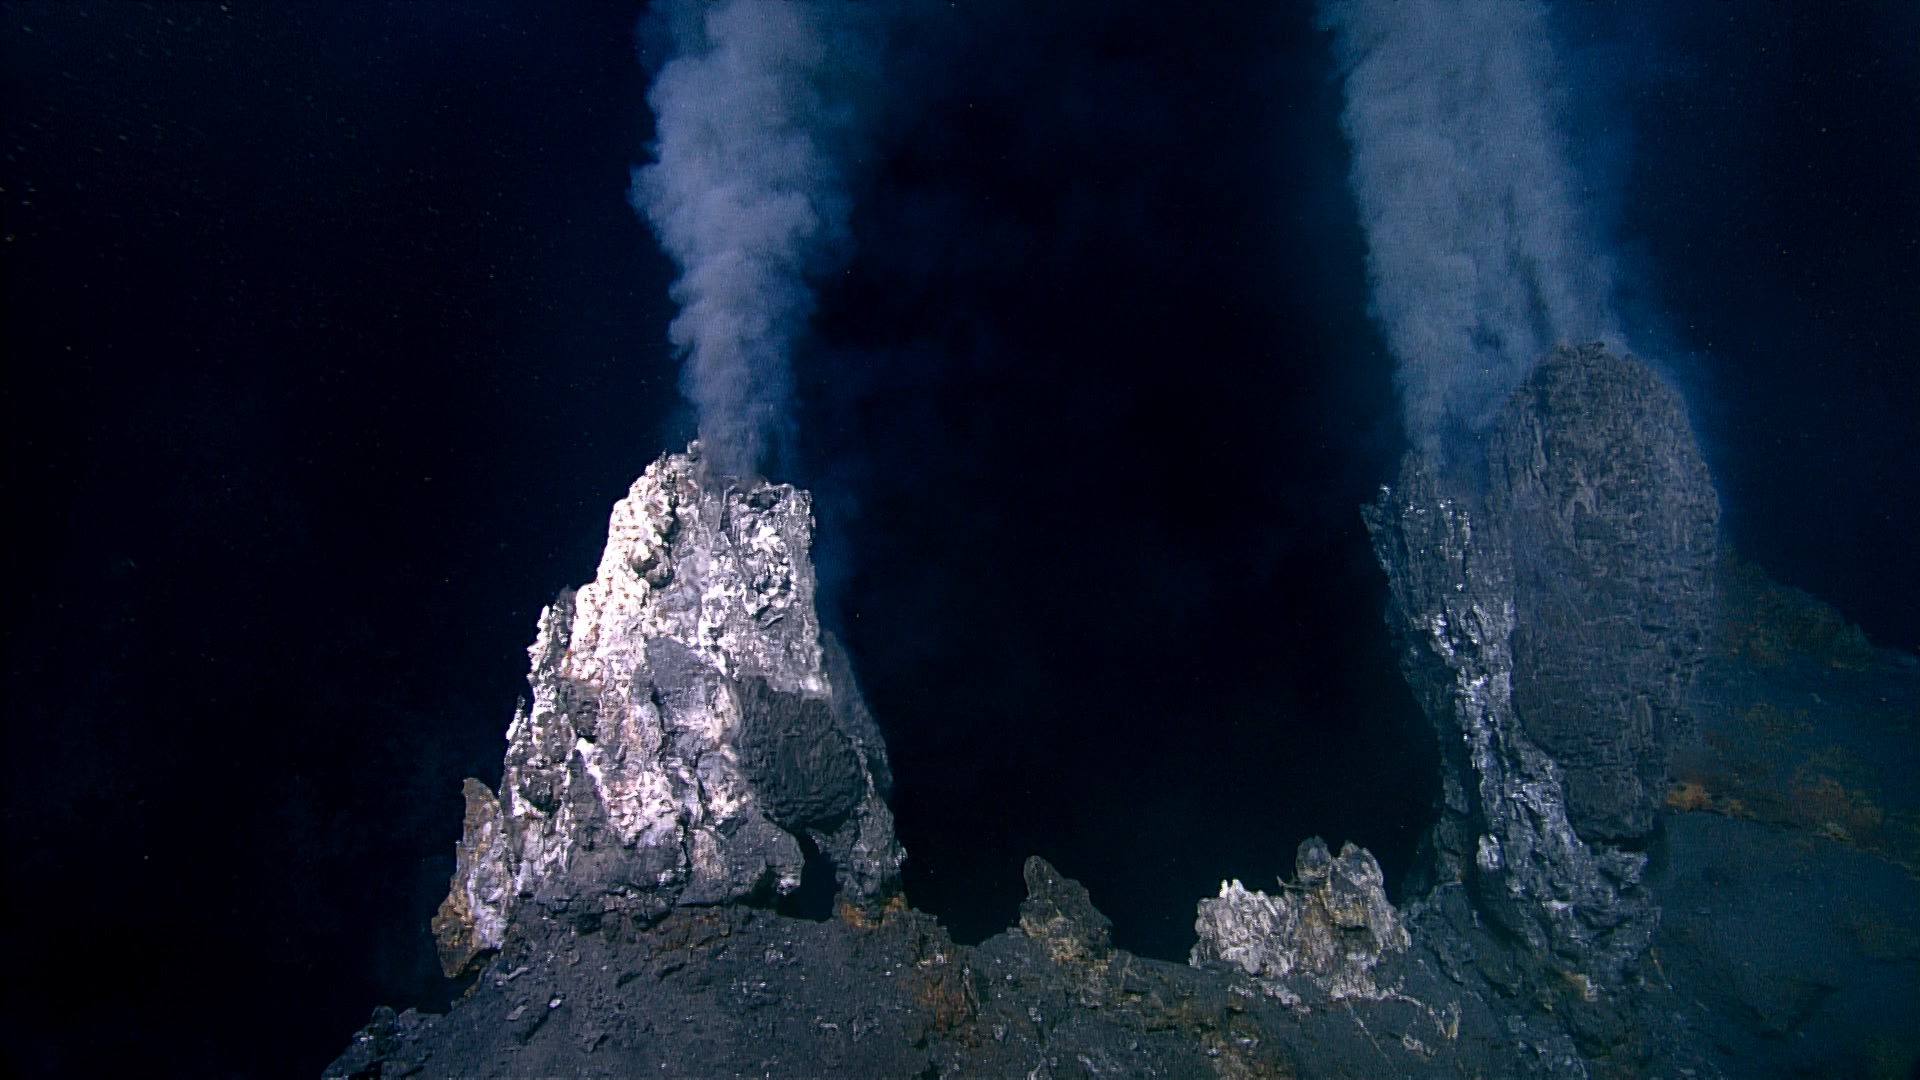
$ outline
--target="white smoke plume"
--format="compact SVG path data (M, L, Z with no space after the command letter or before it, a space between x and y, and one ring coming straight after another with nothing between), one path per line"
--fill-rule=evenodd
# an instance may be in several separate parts
M878 5L825 0L662 0L650 16L671 39L675 56L659 69L648 96L656 118L655 162L634 170L630 200L652 223L660 242L682 271L671 292L680 309L668 333L684 356L681 390L697 409L699 431L709 463L727 475L757 475L767 452L784 434L791 389L788 354L814 308L808 278L845 253L850 199L846 176L854 159L863 81L872 66Z
M1424 451L1441 451L1444 438L1481 431L1553 343L1619 339L1611 307L1612 267L1582 231L1575 178L1555 123L1556 72L1544 5L1520 0L1321 0L1321 23L1335 32L1335 55L1345 78L1344 128L1353 151L1350 184L1366 234L1374 314L1398 363L1398 380L1408 437Z

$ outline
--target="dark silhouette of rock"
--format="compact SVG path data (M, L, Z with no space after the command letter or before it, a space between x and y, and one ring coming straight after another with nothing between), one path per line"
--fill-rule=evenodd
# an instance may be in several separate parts
M1416 452L1363 516L1389 583L1388 620L1408 682L1436 730L1443 760L1442 799L1407 920L1441 957L1470 957L1471 970L1498 994L1547 1003L1560 1031L1589 1056L1631 1055L1629 1033L1647 1023L1628 1000L1650 997L1644 957L1660 922L1660 907L1643 884L1648 858L1639 850L1662 808L1673 736L1685 729L1686 697L1705 652L1714 617L1713 566L1718 520L1717 499L1678 396L1641 363L1594 346L1557 349L1509 400L1488 439L1483 491Z
M1399 480L1364 514L1392 595L1389 615L1410 684L1439 734L1446 767L1442 815L1432 834L1432 881L1469 883L1477 905L1538 957L1600 988L1619 989L1651 937L1659 914L1639 885L1646 858L1618 842L1644 840L1663 804L1673 732L1685 729L1686 697L1706 650L1713 621L1717 499L1679 397L1643 364L1594 346L1557 349L1508 402L1489 440L1484 500L1442 494L1450 485L1421 454L1409 455Z

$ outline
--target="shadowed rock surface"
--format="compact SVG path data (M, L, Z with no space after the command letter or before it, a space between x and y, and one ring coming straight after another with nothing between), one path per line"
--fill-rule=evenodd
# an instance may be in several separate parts
M1597 1027L1588 1040L1610 1055L1636 1026L1626 1011L1654 996L1641 960L1658 922L1658 909L1640 884L1647 857L1638 853L1591 848L1575 833L1566 811L1563 772L1529 737L1512 703L1514 610L1511 555L1500 532L1460 501L1441 495L1424 458L1410 457L1398 483L1365 512L1368 526L1390 582L1389 622L1402 651L1402 666L1438 733L1443 752L1443 807L1430 836L1429 895L1411 906L1415 930L1460 973L1472 972L1499 997L1511 998L1517 1017L1530 1014L1557 1037L1541 1041L1566 1071L1579 1060L1561 1021L1582 1017Z
M1466 988L1483 981L1555 1051L1565 1074L1661 1075L1685 1064L1703 1076L1907 1076L1920 1054L1910 1036L1920 1015L1900 981L1920 977L1920 900L1909 828L1885 829L1873 796L1902 789L1893 782L1863 788L1808 769L1831 752L1754 737L1750 721L1794 694L1778 678L1786 656L1819 666L1859 700L1873 672L1880 710L1906 719L1859 731L1859 714L1833 711L1820 731L1851 743L1851 762L1912 760L1920 698L1910 659L1877 654L1825 606L1775 586L1718 548L1715 493L1677 395L1640 362L1593 347L1556 350L1509 401L1489 439L1485 491L1474 498L1416 454L1364 515L1391 590L1388 616L1409 682L1440 737L1444 791L1420 898L1407 906L1415 941L1443 956ZM1743 880L1766 877L1777 885L1702 902L1701 885L1729 872L1720 843L1742 850ZM1811 898L1845 893L1875 936L1871 948L1833 926L1834 910ZM1879 848L1881 866L1847 857L1833 845ZM1755 807L1777 808L1769 824L1757 826ZM1701 812L1742 819L1740 826L1700 818Z
M1436 729L1444 760L1442 816L1431 834L1432 885L1461 884L1528 957L1605 998L1627 990L1658 922L1658 909L1640 885L1646 855L1608 843L1648 833L1666 786L1670 735L1705 649L1713 608L1717 501L1678 396L1645 366L1594 346L1557 349L1508 402L1489 440L1486 496L1479 500L1445 493L1461 485L1417 452L1405 460L1398 483L1362 512L1390 586L1389 620L1410 685Z
M1513 703L1529 736L1564 772L1568 820L1589 841L1638 841L1650 832L1667 784L1667 761L1671 739L1688 728L1686 696L1704 656L1713 616L1719 506L1680 395L1643 364L1593 346L1556 350L1510 400L1490 437L1487 515L1507 539L1514 574Z

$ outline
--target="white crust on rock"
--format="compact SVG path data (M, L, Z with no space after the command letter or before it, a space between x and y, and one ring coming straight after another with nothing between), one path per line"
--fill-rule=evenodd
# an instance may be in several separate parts
M770 821L734 745L744 729L740 685L751 678L780 693L824 700L852 716L856 688L834 686L825 668L810 559L811 499L789 485L745 484L709 475L695 446L652 463L611 510L606 546L592 581L543 609L529 655L531 696L508 727L496 842L462 862L451 889L462 901L441 942L461 938L477 949L498 948L515 906L532 899L554 910L631 910L653 915L681 902L724 902L799 887L802 857L798 839ZM847 821L816 837L852 857L845 879L869 891L893 888L902 857L871 773L885 755L871 730L847 732L864 771L865 791ZM481 890L476 883L489 875L512 886Z
M1210 961L1229 963L1257 980L1269 995L1296 1007L1308 996L1321 1000L1376 1000L1396 994L1396 988L1377 986L1374 970L1386 954L1406 952L1411 941L1400 915L1386 897L1380 868L1371 853L1348 842L1335 859L1318 836L1299 845L1294 883L1282 882L1277 896L1246 889L1239 880L1222 883L1218 898L1200 900L1196 925L1199 938L1190 958L1195 967Z

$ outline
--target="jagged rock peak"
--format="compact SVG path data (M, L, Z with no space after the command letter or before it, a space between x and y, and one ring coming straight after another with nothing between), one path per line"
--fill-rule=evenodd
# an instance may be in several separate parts
M1022 871L1029 895L1019 908L1018 925L1022 933L1041 944L1055 962L1063 965L1104 963L1112 953L1111 922L1095 908L1085 887L1064 875L1039 856L1029 856Z
M1294 1006L1306 1001L1377 1000L1395 989L1378 985L1374 970L1386 955L1406 952L1411 940L1398 912L1386 897L1381 870L1371 853L1348 842L1336 859L1321 838L1313 837L1298 846L1294 882L1281 882L1279 895L1247 890L1240 881L1223 882L1218 898L1200 900L1196 922L1198 938L1189 962L1197 967L1213 961L1231 964L1258 980L1269 995Z
M677 905L763 900L798 889L805 864L803 838L831 864L843 902L865 909L895 893L902 858L882 796L887 776L884 748L837 642L821 630L814 604L811 498L800 488L719 477L704 466L697 443L651 464L612 510L606 547L593 581L544 608L530 653L532 695L511 722L500 794L469 779L465 825L449 895L434 922L444 968L452 976L501 943L515 913L527 908L592 917L618 911L651 920Z

